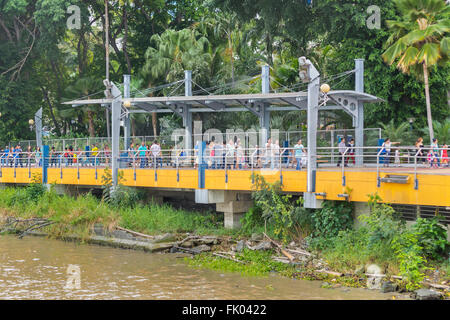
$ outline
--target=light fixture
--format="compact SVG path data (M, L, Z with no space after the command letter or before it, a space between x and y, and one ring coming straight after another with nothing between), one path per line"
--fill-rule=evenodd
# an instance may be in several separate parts
M131 106L131 101L130 100L127 100L123 101L123 106L127 108L130 108Z
M321 92L325 93L325 94L329 92L330 90L330 86L327 84L325 83L321 85L320 88Z
M34 120L33 119L29 119L29 121L28 122L30 126L34 125Z

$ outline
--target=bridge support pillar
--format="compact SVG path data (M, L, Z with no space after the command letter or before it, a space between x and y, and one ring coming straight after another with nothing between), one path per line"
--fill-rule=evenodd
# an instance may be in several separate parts
M224 224L225 228L233 229L238 228L242 225L240 221L243 216L253 205L253 201L250 193L242 193L238 191L220 190L197 189L195 193L195 202L205 204L216 204L216 212L224 212Z
M232 229L236 229L241 227L241 219L244 215L253 205L253 201L251 200L236 201L232 200L234 201L230 201L222 203L216 203L216 211L220 212L224 212L224 224L225 228Z
M364 225L358 218L359 216L366 215L370 215L370 208L367 202L353 202L354 206L354 227L356 228L360 227Z

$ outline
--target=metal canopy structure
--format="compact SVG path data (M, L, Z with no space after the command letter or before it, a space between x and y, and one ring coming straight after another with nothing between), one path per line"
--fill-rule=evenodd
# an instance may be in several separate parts
M328 110L343 110L352 117L355 130L355 147L363 147L364 113L364 103L377 103L385 100L364 92L364 59L355 59L355 69L348 73L355 73L355 90L340 90L325 92L320 92L320 74L310 61L303 56L299 60L300 69L299 74L304 83L308 84L307 92L296 92L270 93L270 74L268 65L263 66L261 75L262 93L219 95L192 95L192 71L185 71L185 96L144 97L136 98L130 97L130 75L124 75L124 94L111 82L106 83L105 99L75 100L63 103L76 107L81 105L98 104L111 107L112 135L112 167L113 185L117 185L117 160L119 153L120 122L123 120L125 140L125 148L129 147L130 125L129 117L130 113L175 113L182 117L185 130L185 150L192 150L192 113L203 112L234 112L247 111L253 113L259 120L263 142L267 141L268 134L270 129L270 112L278 111L306 110L308 127L307 146L308 150L307 179L308 192L305 193L305 206L313 208L318 206L315 194L315 176L317 164L316 141L318 118L318 112ZM358 154L363 149L357 148L356 161L357 166L363 159Z
M270 104L270 111L303 110L307 110L307 92L288 92L286 93L246 94L224 95L175 96L161 97L123 98L124 103L126 101L130 103L132 107L127 108L129 113L134 113L139 109L145 112L174 112L182 116L182 109L188 105L190 107L189 112L193 113L198 112L248 111L260 116L260 109L263 104ZM327 95L335 105L326 105L318 107L321 110L333 110L346 108L352 112L356 107L358 101L370 103L382 102L383 100L375 96L365 93L348 90L339 90L335 91L330 91ZM90 100L75 100L63 103L77 106L91 104L111 104L114 99L92 99ZM345 100L349 101L344 104Z

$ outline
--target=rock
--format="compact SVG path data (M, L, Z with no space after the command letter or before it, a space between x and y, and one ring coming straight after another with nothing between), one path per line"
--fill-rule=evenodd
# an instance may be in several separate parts
M333 287L332 286L331 284L327 282L323 282L321 285L321 288L325 288L329 289Z
M237 242L236 249L237 252L240 252L247 247L244 240L241 240Z
M440 299L442 294L439 292L433 290L427 289L419 289L415 291L414 292L415 299L420 300L436 300Z
M192 249L200 253L203 252L211 251L211 248L207 245L202 245L198 246Z
M383 274L381 270L383 270L377 265L375 264L371 264L366 267L366 273L369 274L375 274L379 275Z
M364 265L359 265L359 267L358 265L354 271L354 274L359 275L365 274L364 273L365 269Z
M192 248L194 245L193 241L186 241L184 242L180 245L180 246L184 248Z
M95 223L93 228L94 234L101 236L105 236L106 234L106 232L102 224L98 223Z
M133 240L134 236L129 233L125 231L121 230L114 230L111 234L111 236L118 239L122 239Z
M180 251L175 247L173 247L169 249L171 250L168 252L172 253L176 253Z
M176 241L176 236L170 233L165 233L167 234L156 236L155 239L153 241L154 243L169 242Z
M381 277L368 277L367 280L367 288L371 290L379 290L381 289L381 285L382 279Z
M383 293L394 292L396 292L398 288L398 285L397 284L390 281L383 281L381 285L381 289L379 290Z
M256 245L253 249L256 250L270 250L272 247L271 243L267 241L263 241Z
M251 240L254 241L262 241L263 239L263 235L259 233L253 233L251 237Z
M205 244L206 245L211 245L219 243L217 237L211 236L212 237L207 237L194 240L197 245Z

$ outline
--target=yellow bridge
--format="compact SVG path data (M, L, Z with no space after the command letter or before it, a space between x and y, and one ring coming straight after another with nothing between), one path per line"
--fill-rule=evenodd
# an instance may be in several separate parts
M375 168L346 168L344 175L340 168L319 168L316 175L316 195L322 199L331 200L345 200L357 202L367 202L369 194L378 193L384 203L412 205L419 205L450 207L450 169L446 168L435 169L427 168L417 169L416 174L413 169L405 168L381 168L378 174ZM264 169L244 170L205 169L205 190L223 190L247 192L252 190L252 173L260 174L269 182L282 181L282 190L288 193L302 193L307 191L307 182L306 172L289 169ZM198 189L199 170L181 168L179 169L165 168L151 169L127 168L118 170L123 177L121 184L127 186L191 191ZM101 187L105 167L92 168L88 167L66 167L62 168L48 168L48 184L90 187ZM42 168L18 168L2 167L1 171L0 184L28 184L32 182L34 174L42 174ZM417 190L413 185L416 178L418 182ZM341 185L343 174L345 178L345 186ZM382 183L377 185L378 175ZM394 179L401 176L401 182Z

